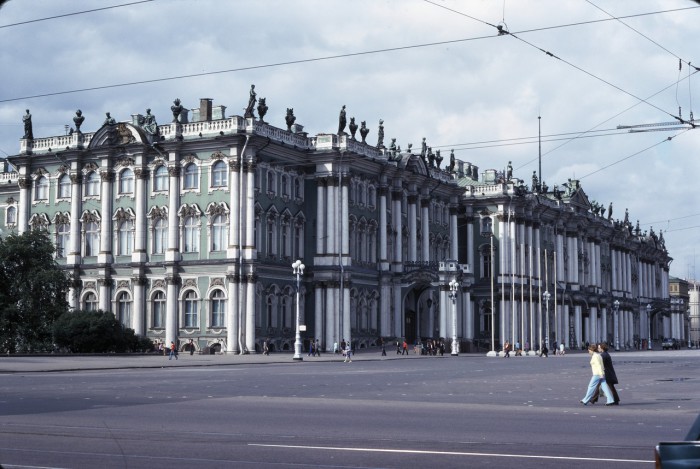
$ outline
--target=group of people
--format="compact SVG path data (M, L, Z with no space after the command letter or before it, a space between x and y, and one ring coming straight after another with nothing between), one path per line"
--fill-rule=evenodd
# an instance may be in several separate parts
M594 404L598 401L601 391L605 394L606 400L606 406L619 405L620 399L615 387L618 381L613 365L611 356L608 352L608 345L604 343L598 344L590 344L588 348L588 352L591 358L590 363L592 372L592 376L588 386L586 394L580 402L585 406L589 403Z
M310 339L309 344L309 349L307 357L308 356L316 356L320 357L321 355L321 348L319 340L317 338L314 342L314 339Z
M503 358L510 358L510 354L513 350L513 346L509 341L505 341L503 348ZM542 341L541 345L538 351L538 355L542 358L542 357L547 358L549 353L549 349L546 342ZM555 341L553 346L555 351L555 355L559 355L561 356L565 355L565 347L563 343L558 345ZM523 356L523 350L521 347L519 342L516 342L514 350L516 356ZM525 345L525 353L529 352L529 345L527 342Z

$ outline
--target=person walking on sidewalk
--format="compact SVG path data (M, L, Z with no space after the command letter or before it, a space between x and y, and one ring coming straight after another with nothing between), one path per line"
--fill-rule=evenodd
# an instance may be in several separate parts
M351 359L352 354L352 350L351 343L349 340L346 344L345 353L345 358L344 362L352 362L352 357Z
M176 346L174 342L175 341L171 341L170 348L169 361L170 359L171 361L174 356L176 360L178 359L178 355Z
M588 352L591 357L590 363L591 367L592 375L586 394L580 402L584 405L587 405L591 400L595 392L599 385L607 398L606 406L614 405L614 401L611 390L606 382L603 360L599 353L597 351L597 344L590 344L588 348Z

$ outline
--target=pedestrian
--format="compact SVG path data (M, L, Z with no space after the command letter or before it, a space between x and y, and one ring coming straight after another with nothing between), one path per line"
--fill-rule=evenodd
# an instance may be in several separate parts
M165 355L164 346L162 342L159 342L158 345L158 352L159 354L164 356Z
M565 346L563 342L559 344L559 354L560 356L564 356L565 354Z
M379 342L380 340L381 350L381 356L387 356L386 351L385 344L384 340L380 337Z
M548 348L545 341L542 341L540 357L542 358L543 357L547 358L548 356Z
M397 340L396 345L396 352L397 354L401 354L401 344L400 340Z
M169 360L171 360L174 356L177 361L178 358L177 349L175 344L174 341L171 341L170 348Z
M599 385L607 398L606 406L614 405L615 403L612 393L606 381L603 360L601 356L597 351L597 344L591 344L588 348L588 352L591 357L590 363L591 367L592 375L591 379L589 383L585 397L580 401L583 405L587 405L591 400L595 392Z
M605 343L600 343L598 346L598 351L602 357L605 376L605 380L612 394L615 405L619 405L620 399L614 385L619 383L614 369L611 356L608 352L609 346ZM599 385L590 401L592 403L596 403L599 397L600 389L600 385Z
M408 345L406 341L407 340L404 340L402 346L402 351L401 355L408 355Z
M309 351L307 356L315 356L314 347L314 341L312 338L309 342Z
M263 343L263 354L265 355L269 355L269 340L270 339L266 338Z
M352 362L351 356L352 354L351 344L349 340L346 345L345 352L345 358L344 362Z
M191 357L194 354L195 346L192 339L190 339L188 346Z
M511 346L509 342L509 341L506 340L503 347L504 358L510 358L510 352Z
M318 339L316 339L315 344L315 352L316 356L320 357L321 355L320 343Z

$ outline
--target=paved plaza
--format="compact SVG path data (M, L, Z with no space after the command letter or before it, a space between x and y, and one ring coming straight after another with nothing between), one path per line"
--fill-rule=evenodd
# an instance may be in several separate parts
M294 361L291 354L233 356L180 354L177 360L152 355L0 357L0 464L6 467L115 468L165 467L310 468L502 467L507 464L521 468L605 466L619 468L653 467L653 446L660 441L682 440L700 410L699 368L700 350L613 352L613 359L620 383L621 406L580 405L590 374L587 353L570 353L565 356L494 358L478 355L433 357L390 353L384 358L376 349L356 353L352 363L343 363L341 356L331 354Z

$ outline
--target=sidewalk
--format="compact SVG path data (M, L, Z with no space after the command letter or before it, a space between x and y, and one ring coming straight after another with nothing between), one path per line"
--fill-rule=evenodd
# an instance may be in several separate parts
M169 360L168 356L152 354L103 354L95 355L91 354L53 355L8 355L0 356L0 373L54 372L82 370L98 370L113 369L179 367L206 366L232 366L236 365L285 363L342 362L344 358L341 354L324 353L319 357L308 357L305 352L302 356L303 360L293 360L293 352L273 353L267 356L262 354L249 354L245 355L229 354L217 354L213 355L193 354L180 352L177 359ZM442 357L428 357L411 353L403 356L386 352L388 356L382 357L380 349L369 349L353 354L353 361L429 358L448 358L449 354Z
M310 357L305 354L302 355L303 361L293 360L293 354L289 352L273 353L268 356L260 354L237 355L233 354L202 355L198 354L180 353L178 360L169 360L167 356L151 354L60 355L8 355L0 356L0 374L7 373L60 372L65 371L118 369L209 366L222 366L280 364L308 364L316 362L342 362L344 357L340 354L325 353L320 357ZM487 358L485 353L473 354L462 353L457 357L453 357L448 353L441 357L437 356L419 355L412 352L407 355L401 355L387 351L387 356L382 357L380 349L362 349L353 355L353 362L413 359L440 359L469 358L474 359ZM654 350L613 352L614 359L642 358L647 359L690 355L700 357L700 350L683 349L672 351ZM574 350L561 357L550 355L548 359L555 360L570 357L579 358L588 356L585 352ZM511 354L513 360L533 358L538 356L516 357Z

